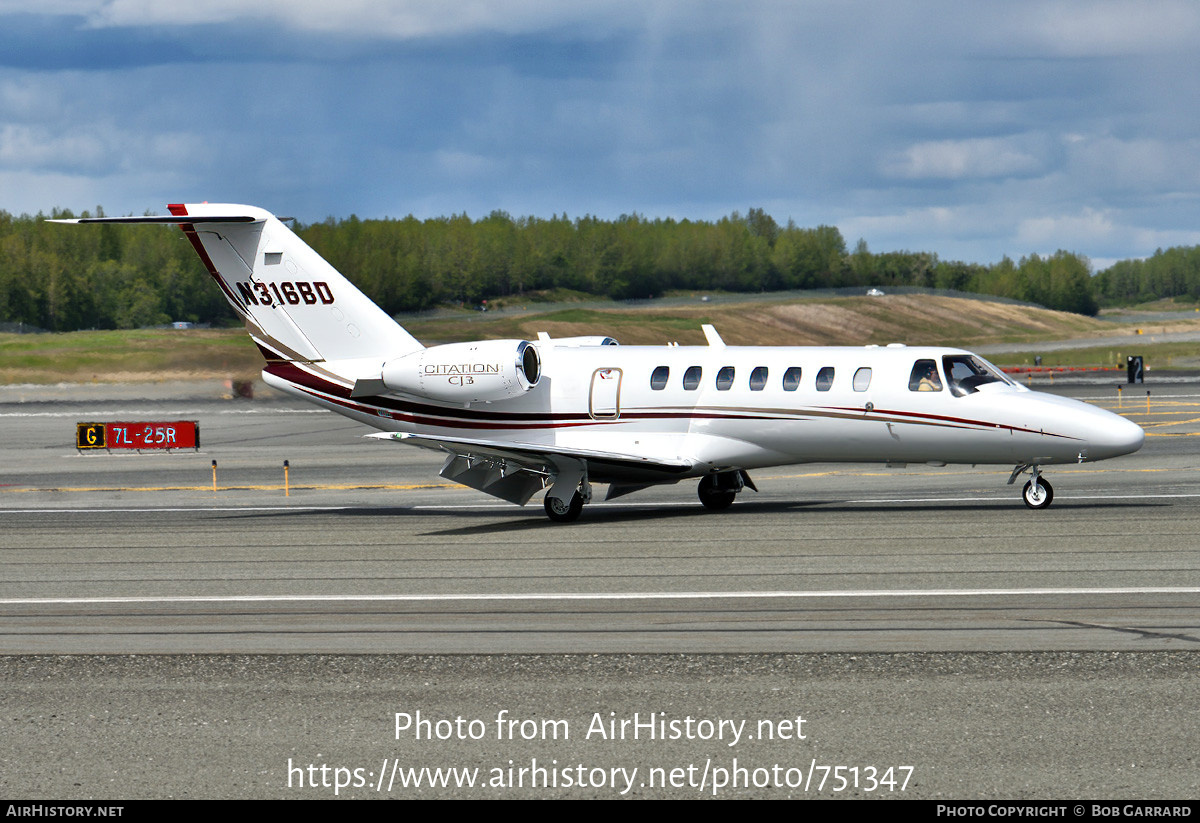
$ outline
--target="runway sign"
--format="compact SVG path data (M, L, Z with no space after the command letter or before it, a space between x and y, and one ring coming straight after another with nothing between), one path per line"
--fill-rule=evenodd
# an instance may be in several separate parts
M81 449L107 449L150 450L199 449L199 427L197 421L172 421L168 422L78 422L76 433L76 448Z

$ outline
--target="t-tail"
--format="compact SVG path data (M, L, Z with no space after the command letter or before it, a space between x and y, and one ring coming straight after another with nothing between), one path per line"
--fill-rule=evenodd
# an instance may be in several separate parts
M421 344L270 212L248 205L206 204L170 204L170 216L82 218L57 222L84 223L154 223L179 225L268 362L268 370L274 364L291 363L346 385L365 377L378 377L384 361L422 350Z

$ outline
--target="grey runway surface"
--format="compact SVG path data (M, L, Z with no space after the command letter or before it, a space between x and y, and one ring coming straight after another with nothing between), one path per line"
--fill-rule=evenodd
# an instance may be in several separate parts
M1124 398L1121 408L1153 435L1137 456L1049 471L1057 496L1049 511L1027 512L1000 467L797 466L756 473L760 494L745 493L727 513L705 513L690 482L588 507L576 525L551 525L536 504L521 510L441 481L435 454L363 439L361 426L289 401L177 398L1 403L0 624L4 700L23 734L0 785L10 796L328 796L333 789L288 787L287 758L382 771L381 757L404 754L412 765L529 763L532 741L504 742L490 724L482 741L395 739L388 726L393 712L422 707L438 716L494 719L501 708L570 718L572 730L585 731L593 714L778 720L808 710L824 745L798 741L753 752L813 772L821 753L831 765L915 765L915 779L902 796L1163 797L1196 795L1195 769L1181 769L1195 744L1195 652L1200 646L1199 385L1173 383L1154 390L1153 405ZM199 419L203 446L199 453L79 456L72 446L76 419ZM599 742L593 737L548 745L546 756L613 767L623 758L646 765L730 764L748 745L695 740ZM164 762L112 770L148 722ZM731 796L877 796L878 790L800 791L752 784ZM1114 386L1072 385L1055 389L1117 409ZM206 740L213 746L191 780L167 766ZM606 786L543 789L532 794L618 796L611 773ZM71 770L50 768L46 759L59 743L76 747ZM632 791L635 796L692 796L691 784ZM477 790L426 789L427 796L489 796ZM1122 744L1099 757L1096 746L1116 736ZM282 461L289 460L290 495L284 497ZM994 756L976 751L991 733Z

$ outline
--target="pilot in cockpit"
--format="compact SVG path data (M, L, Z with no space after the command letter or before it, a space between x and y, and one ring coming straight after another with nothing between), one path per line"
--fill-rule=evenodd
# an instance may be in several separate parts
M941 391L942 387L936 367L933 361L925 361L925 365L918 382L916 391Z

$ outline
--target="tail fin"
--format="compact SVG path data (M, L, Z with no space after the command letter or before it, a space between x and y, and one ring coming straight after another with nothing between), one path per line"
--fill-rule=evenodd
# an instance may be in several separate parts
M320 369L351 380L361 376L377 376L383 361L423 349L422 345L271 213L248 205L206 204L170 204L171 217L84 218L60 222L91 223L95 222L162 223L179 225L267 360L326 365Z

